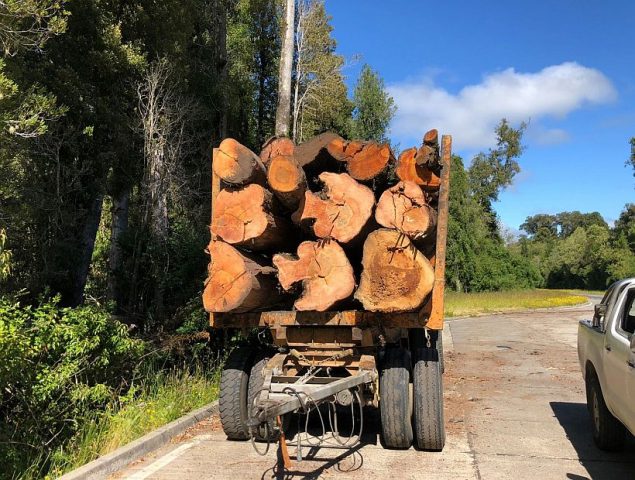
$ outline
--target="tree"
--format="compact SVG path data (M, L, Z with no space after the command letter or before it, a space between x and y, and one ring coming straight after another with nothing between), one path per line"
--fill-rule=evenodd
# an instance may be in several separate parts
M593 225L597 225L608 229L608 225L599 212L586 213L582 213L578 211L573 211L571 212L561 212L556 215L556 223L559 229L559 236L564 238L570 236L577 228L581 227L585 228Z
M65 31L68 12L64 9L65 0L2 0L0 4L0 43L5 57L15 55L21 50L41 50L48 39Z
M558 234L558 227L557 216L546 214L538 214L526 218L525 222L519 226L520 228L536 239L555 238Z
M630 249L635 255L635 204L629 202L624 208L615 224L614 231L616 239L622 237Z
M386 132L391 120L396 112L396 107L393 99L386 90L383 79L367 65L364 65L354 91L354 106L351 133L356 138L381 142L387 141Z
M521 155L524 150L522 143L522 137L527 125L523 121L518 128L513 128L506 119L502 119L496 128L497 145L495 149L490 149L488 153L479 153L473 160L469 170L470 187L476 199L488 211L492 210L491 204L497 200L501 190L512 184L514 176L520 172L520 167L516 159Z
M295 0L286 0L285 11L284 33L280 61L278 92L278 101L276 113L275 134L278 136L289 136L290 111L291 107L291 89L294 49L295 6Z
M336 42L332 35L333 27L329 24L330 18L327 14L323 1L319 0L300 1L298 9L299 13L298 29L296 36L296 62L294 80L293 137L296 142L301 142L326 130L345 131L352 108L347 96L347 90L341 70L344 63L343 58L335 53Z

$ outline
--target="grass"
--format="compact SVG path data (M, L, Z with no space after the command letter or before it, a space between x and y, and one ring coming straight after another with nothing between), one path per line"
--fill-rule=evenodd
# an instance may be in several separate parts
M188 413L213 401L218 398L220 373L219 369L210 375L196 372L181 371L167 374L161 373L151 376L142 384L104 412L86 422L77 435L63 448L52 453L51 466L46 478L53 478L79 467L132 441ZM22 478L38 478L42 475L32 469Z
M587 302L587 298L571 291L559 290L535 289L531 290L520 290L496 292L463 293L459 292L445 292L445 313L446 317L461 316L467 316L490 313L539 308L545 308L578 305Z

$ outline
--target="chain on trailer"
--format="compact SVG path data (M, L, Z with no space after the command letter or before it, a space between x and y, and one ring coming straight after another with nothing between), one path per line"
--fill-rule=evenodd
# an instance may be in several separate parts
M297 413L296 456L297 461L302 461L303 457L302 451L303 445L313 448L326 445L342 448L352 448L359 444L363 433L364 415L363 409L364 405L360 391L361 385L371 380L373 376L360 375L360 379L353 386L342 389L317 400L308 392L300 391L292 386L283 387L282 393L287 394L291 400L296 399L299 407L292 412ZM257 453L263 456L268 453L273 438L278 438L282 448L286 450L286 440L280 415L275 415L275 425L271 416L267 416L267 406L263 407L259 404L262 393L272 394L272 390L269 386L258 391L248 409L248 432L252 446ZM292 349L288 354L300 360L311 364L306 373L292 385L304 385L322 370L321 364L351 355L353 350L345 350L315 363L308 360L302 353ZM350 407L351 431L345 439L340 433L340 413L337 406ZM321 432L317 435L310 435L309 430L312 415L317 415ZM265 447L261 450L257 445L258 438L264 439ZM327 435L327 424L332 434ZM326 413L321 410L326 404ZM360 431L356 434L356 425Z

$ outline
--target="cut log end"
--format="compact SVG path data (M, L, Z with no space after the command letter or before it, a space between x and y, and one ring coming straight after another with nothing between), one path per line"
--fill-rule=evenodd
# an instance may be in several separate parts
M352 268L342 248L335 242L321 242L307 241L300 244L297 250L297 259L288 254L278 254L273 257L273 262L277 269L280 283L285 290L289 290L295 283L302 282L302 293L299 299L295 302L294 307L301 311L325 311L331 308L339 302L350 297L354 290L355 282Z
M212 241L208 248L212 258L203 294L204 309L209 312L244 312L268 308L280 302L283 298L282 294L278 291L274 268L266 264L264 259L241 252L223 241Z
M325 186L321 195L307 191L301 216L301 221L314 220L312 227L314 234L319 238L332 238L344 243L348 243L356 238L366 225L371 217L374 201L374 193L367 187L360 184L346 174L336 174L324 171L319 177Z
M296 210L304 198L304 194L307 189L307 182L305 174L303 170L298 164L292 156L277 156L271 160L268 169L267 176L268 182L273 192L285 207L291 210Z
M417 164L418 149L414 148L403 151L399 157L395 171L398 178L403 181L411 181L427 189L438 189L440 185L440 178L426 165L421 165Z
M436 223L436 213L431 207L427 205L425 195L421 188L416 183L409 181L403 181L383 192L376 207L375 216L376 222L387 228L393 228L405 234L413 240L417 240L425 238L432 232Z
M260 156L260 158L263 164L267 167L273 159L279 156L291 156L294 154L295 146L292 140L286 137L272 137L264 143Z
M264 184L265 176L265 169L259 157L245 146L233 139L227 137L219 146L213 161L213 171L224 181L231 184L240 185L251 183L255 183Z
M355 298L361 302L365 310L384 312L411 311L420 308L431 291L434 283L434 271L428 260L415 248L407 237L395 230L380 229L371 233L364 243L362 264L363 270L359 287L355 294Z
M387 144L378 144L373 142L347 141L341 139L336 139L329 143L328 150L332 157L339 161L347 163L347 170L350 176L355 179L361 181L370 181L387 171L391 162L394 162L394 156L390 148Z
M265 250L282 247L288 244L290 239L290 225L287 220L272 213L272 193L257 184L251 184L236 190L222 190L218 195L215 201L211 230L212 234L216 235L226 242L238 246L243 246L252 250Z

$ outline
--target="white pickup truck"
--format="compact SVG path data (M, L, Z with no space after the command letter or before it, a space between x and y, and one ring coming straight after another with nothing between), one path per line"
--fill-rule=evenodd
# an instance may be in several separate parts
M615 283L609 287L601 302L595 306L595 312L592 320L581 321L578 330L578 355L583 376L586 384L587 404L592 420L594 441L598 447L605 450L616 450L622 447L627 430L635 435L635 277Z

